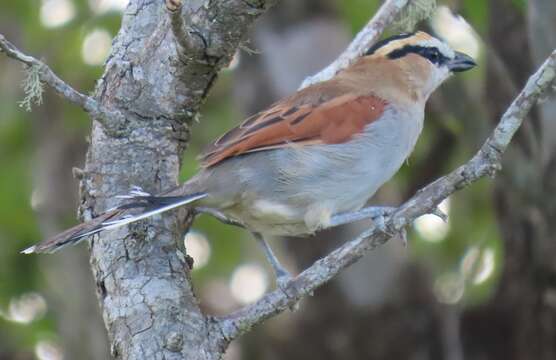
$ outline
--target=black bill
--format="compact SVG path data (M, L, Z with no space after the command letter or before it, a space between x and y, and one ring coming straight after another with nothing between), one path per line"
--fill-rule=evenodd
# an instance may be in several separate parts
M466 71L471 69L477 65L473 58L465 54L460 52L456 52L456 55L454 59L450 60L448 64L448 68L453 72L461 72Z

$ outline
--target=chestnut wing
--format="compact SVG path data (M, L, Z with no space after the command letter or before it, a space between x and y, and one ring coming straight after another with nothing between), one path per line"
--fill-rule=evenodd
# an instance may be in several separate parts
M343 143L351 139L355 135L362 132L366 125L375 121L381 116L387 103L382 99L373 95L363 95L343 94L332 98L320 97L314 97L305 102L293 96L275 104L268 109L245 120L242 124L226 133L211 144L201 157L203 167L210 167L228 158L251 152L293 146L303 146L315 144L330 144Z

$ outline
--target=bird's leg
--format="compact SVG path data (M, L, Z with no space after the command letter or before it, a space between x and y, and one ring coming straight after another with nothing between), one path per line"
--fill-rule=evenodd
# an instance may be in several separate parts
M340 213L333 216L332 217L328 227L332 227L347 224L365 219L371 219L378 230L388 234L389 236L393 234L388 233L386 228L385 221L386 217L392 215L396 209L395 207L383 207L379 206L377 207L369 207L358 210L359 211ZM445 222L448 220L448 216L440 208L436 207L429 213L438 217ZM407 245L407 233L405 229L399 233L405 248Z
M275 274L277 286L283 290L292 277L282 264L278 260L271 248L260 233L252 232L253 236L260 245ZM220 211L210 208L196 207L194 212L208 214L214 217L223 223L234 226L245 228L243 223L230 219Z
M386 217L394 213L397 208L393 207L379 206L373 206L350 212L346 212L333 215L327 227L335 227L366 219L370 219L374 221L376 225L380 228L381 224L383 224ZM440 208L436 207L429 213L436 216L446 222L448 217Z
M368 207L358 210L358 211L342 213L332 216L329 226L337 226L347 224L366 219L370 219L378 230L390 236L393 236L387 230L385 222L386 222L386 217L394 213L396 209L395 207L386 207L379 206L375 207ZM402 242L405 248L407 245L406 236L402 236Z
M384 218L387 216L392 214L396 209L395 207L386 207L378 206L376 207L369 207L361 209L357 211L351 212L340 213L332 216L329 224L327 225L330 227L335 227L341 225L347 224L366 219L372 219L377 225L380 229L380 223L384 224Z
M269 244L265 240L263 236L260 233L252 232L253 236L262 248L265 255L268 261L272 267L275 274L277 286L281 289L284 290L287 285L292 278L290 274L285 268L279 261L272 250Z
M229 218L221 212L215 209L203 207L196 207L193 209L196 213L200 214L204 213L210 215L214 217L221 222L225 224L226 224L243 228L245 228L244 224L238 221Z

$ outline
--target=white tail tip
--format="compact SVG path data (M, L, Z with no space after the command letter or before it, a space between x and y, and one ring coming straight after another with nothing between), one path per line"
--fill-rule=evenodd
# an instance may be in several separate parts
M36 246L32 246L30 247L29 247L21 251L20 253L25 254L31 254L35 252L36 248Z

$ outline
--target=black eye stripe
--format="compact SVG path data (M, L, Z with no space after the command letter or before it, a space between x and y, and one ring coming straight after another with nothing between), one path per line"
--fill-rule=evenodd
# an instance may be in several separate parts
M398 40L405 39L415 35L415 31L410 33L404 33L392 36L388 38L379 41L375 43L375 44L365 51L364 56L371 55L377 51L380 48L384 46L393 41Z
M433 47L427 47L412 45L407 45L401 48L391 51L387 56L391 59L398 59L405 56L410 53L417 54L425 58L431 62L437 65L441 65L445 63L450 60L450 59L442 54L437 48Z

